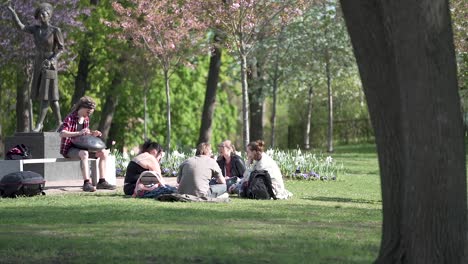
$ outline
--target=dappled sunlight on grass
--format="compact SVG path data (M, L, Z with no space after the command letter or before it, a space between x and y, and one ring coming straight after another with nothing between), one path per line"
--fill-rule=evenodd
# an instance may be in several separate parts
M359 163L339 153L349 172L335 181L286 181L286 187L295 194L291 200L265 201L248 200L232 197L230 203L217 204L197 203L166 203L148 199L125 198L122 193L76 194L10 199L2 199L0 205L2 216L0 227L0 255L7 256L1 260L7 263L31 262L46 263L167 263L371 263L377 255L380 237L381 215L381 201L378 175L369 172L376 171L376 156L369 154L359 155Z

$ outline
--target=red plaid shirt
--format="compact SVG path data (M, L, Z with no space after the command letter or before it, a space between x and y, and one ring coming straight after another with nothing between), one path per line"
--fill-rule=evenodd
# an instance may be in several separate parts
M79 121L78 111L77 111L70 113L64 120L59 130L59 132L65 131L72 132L76 132L78 128L78 119ZM72 146L71 138L69 137L62 137L61 140L60 154L67 158L67 154L69 150ZM83 129L89 127L89 117L84 117Z

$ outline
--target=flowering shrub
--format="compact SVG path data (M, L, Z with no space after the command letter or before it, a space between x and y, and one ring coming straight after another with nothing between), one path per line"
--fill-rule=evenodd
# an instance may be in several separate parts
M110 154L111 155L115 157L116 172L116 176L118 177L122 177L125 176L126 170L126 168L131 159L131 158L128 154L120 152L117 149L113 149Z
M284 177L291 179L310 180L336 180L338 174L343 172L344 169L342 164L338 164L331 156L324 157L310 152L303 152L299 149L290 151L286 151L269 149L266 153L276 161Z
M195 150L192 150L192 153L183 153L176 150L171 153L166 153L166 154L161 161L161 165L162 175L166 177L177 176L178 170L179 165L184 161L190 157L194 156L195 154Z
M343 172L344 169L342 164L338 164L331 156L326 156L326 157L309 152L303 152L299 150L286 151L270 149L265 152L276 161L284 177L288 179L301 180L336 180L338 175ZM161 165L162 175L166 177L173 177L177 176L179 164L196 154L194 149L189 153L180 152L176 150L170 153L168 153L161 159ZM130 156L123 154L114 149L112 152L116 159L116 168L117 176L125 176L126 167L131 158ZM245 152L241 153L237 152L237 154L246 160Z

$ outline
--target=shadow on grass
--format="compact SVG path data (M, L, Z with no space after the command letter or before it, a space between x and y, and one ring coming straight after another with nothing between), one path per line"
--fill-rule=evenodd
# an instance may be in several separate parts
M351 144L349 145L340 145L335 147L335 149L334 153L337 154L344 154L348 153L357 154L376 154L377 152L376 145L374 144Z
M383 202L380 200L376 200L356 199L346 198L336 197L306 197L301 199L308 200L318 201L333 202L352 203L356 203L375 204L380 204Z
M152 223L157 219L157 223L190 222L199 220L203 222L226 221L267 221L274 219L294 218L299 220L306 217L308 212L327 211L329 208L308 204L298 204L292 201L264 201L237 199L233 199L233 202L227 204L166 202L161 202L150 199L129 199L122 195L107 195L108 200L98 196L78 197L84 202L66 204L57 204L55 200L49 205L31 203L5 207L2 208L2 224L43 224L47 225L54 224L75 224L88 223L92 221L98 223L135 221L141 223ZM340 198L312 197L305 199L321 201L351 202L358 203L377 203L373 201ZM342 211L343 219L352 214L360 214L364 211L375 210L377 209L349 208Z
M90 260L96 263L371 263L378 248L378 243L367 238L363 239L356 243L355 239L378 233L381 210L369 208L336 208L311 204L301 204L298 200L272 201L237 200L229 204L187 203L158 202L151 199L127 199L122 195L116 194L104 197L94 196L75 196L65 200L58 197L47 197L31 199L3 200L0 228L0 255L8 256L6 263L22 263L26 260L30 263L91 263ZM366 216L366 220L354 218L356 216Z

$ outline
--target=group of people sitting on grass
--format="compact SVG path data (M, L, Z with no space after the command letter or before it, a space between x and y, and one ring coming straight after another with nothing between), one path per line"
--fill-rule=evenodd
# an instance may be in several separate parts
M217 161L213 157L210 143L201 143L197 147L195 156L184 161L179 167L177 179L177 186L170 186L165 183L161 172L160 163L165 153L160 144L149 141L145 142L141 148L140 153L129 162L127 169L123 188L125 194L135 197L149 197L156 194L174 192L201 197L219 198L242 192L242 188L249 179L253 171L266 170L271 178L271 188L274 195L277 199L287 199L293 195L285 189L281 172L275 161L264 152L265 145L263 141L259 140L249 143L247 147L247 167L242 158L236 154L234 146L228 139L218 145L219 155ZM82 191L93 192L97 189L115 189L116 186L108 183L105 178L106 161L110 151L106 149L93 152L75 147L72 141L74 137L86 135L101 136L101 132L97 130L90 130L89 125L90 117L96 107L95 100L85 95L74 105L69 115L65 118L58 131L61 138L61 144L60 153L67 158L79 158L81 162L81 170L84 182ZM99 181L95 187L91 184L88 161L91 158L99 158ZM156 184L146 185L138 181L142 175L148 173L156 178Z
M242 158L235 153L235 149L231 141L226 140L217 146L219 155L217 160L214 159L210 143L202 143L197 146L195 156L184 161L179 167L177 177L177 186L167 186L161 176L160 162L164 154L162 147L157 143L149 141L144 143L139 154L132 159L128 165L124 183L124 194L136 197L141 197L145 196L137 193L143 190L148 194L152 194L176 191L181 194L186 194L198 197L223 198L229 197L229 194L236 194L240 193L244 182L248 181L252 171L259 170L267 170L271 178L272 189L277 199L287 199L293 195L285 189L281 172L275 161L264 152L264 142L260 140L248 144L247 149L247 168ZM138 180L140 175L148 171L158 176L158 183L150 187L144 187Z

